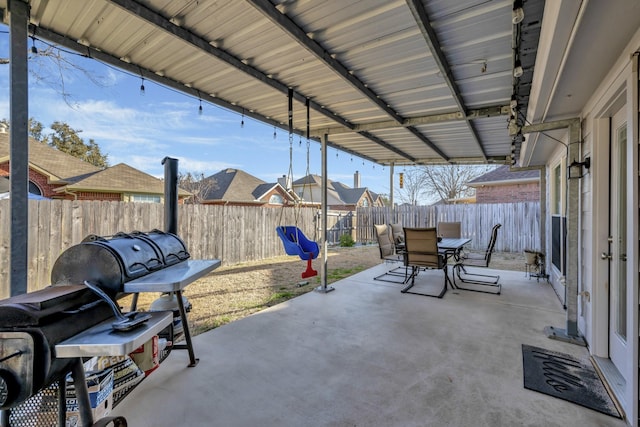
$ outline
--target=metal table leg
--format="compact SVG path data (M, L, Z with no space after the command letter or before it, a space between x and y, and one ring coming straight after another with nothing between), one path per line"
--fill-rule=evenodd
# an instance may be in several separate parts
M187 366L194 367L198 364L199 360L195 356L192 343L186 312L182 296L182 293L179 289L176 293L184 333L186 345L174 345L173 348L176 349L187 349L189 353L190 364Z
M91 409L89 394L86 382L84 367L82 362L82 358L77 358L75 362L73 363L72 374L80 419L81 427L91 427L93 424L93 415Z
M131 312L136 311L139 293L138 294L137 292L132 295L131 305L130 306L130 310Z
M63 379L58 380L58 426L63 427L66 425L66 382L65 378L61 378ZM86 381L85 386L86 388Z

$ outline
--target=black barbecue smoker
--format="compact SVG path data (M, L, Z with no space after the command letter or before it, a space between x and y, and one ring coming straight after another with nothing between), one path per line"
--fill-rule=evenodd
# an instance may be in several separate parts
M33 410L33 405L41 405L45 399L35 399L46 387L58 387L58 397L54 420L47 425L65 426L65 381L68 373L72 374L82 427L105 425L109 420L118 426L125 426L127 421L121 418L113 420L103 419L94 424L85 377L83 359L95 356L125 356L174 324L173 311L136 312L138 292L176 293L185 343L172 347L189 351L190 366L197 365L181 292L186 286L219 266L220 260L192 260L184 242L177 235L177 160L165 157L165 231L155 230L140 232L118 233L112 236L87 236L82 242L67 249L56 259L51 274L51 284L44 289L0 301L0 406L2 427L16 427L42 425L40 420L25 420L18 415L22 409ZM133 293L133 302L128 312L122 313L117 303L120 297Z

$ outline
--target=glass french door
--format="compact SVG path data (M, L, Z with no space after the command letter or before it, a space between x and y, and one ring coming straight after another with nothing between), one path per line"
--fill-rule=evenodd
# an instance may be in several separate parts
M610 270L609 327L609 348L610 358L620 373L625 374L624 364L628 340L627 319L627 225L627 127L625 119L625 107L614 115L612 122L611 148L610 191L610 231L609 266Z

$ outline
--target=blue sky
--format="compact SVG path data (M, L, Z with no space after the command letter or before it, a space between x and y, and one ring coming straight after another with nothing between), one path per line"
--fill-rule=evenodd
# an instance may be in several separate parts
M240 115L203 101L203 115L198 114L199 100L145 80L145 95L140 94L141 79L93 60L69 54L69 59L84 69L91 71L102 83L97 86L80 72L67 72L64 76L65 88L70 97L68 104L57 88L30 75L29 115L47 127L55 121L65 122L76 130L82 130L80 136L86 141L94 139L108 159L110 165L124 163L160 178L163 174L162 159L167 156L179 159L179 171L201 173L208 176L226 168L237 168L268 182L274 182L289 171L289 137L285 130L278 129L274 140L274 128L245 117L243 128ZM389 169L329 148L328 157L328 178L352 186L354 171L361 173L361 184L380 194L389 194ZM306 174L306 139L293 135L293 178L298 179ZM0 85L5 89L0 92L0 118L9 119L9 65L0 65ZM321 170L320 143L311 141L309 172L320 175ZM9 36L7 27L0 25L0 58L9 58ZM42 76L48 76L56 84L60 84L60 78L54 78L55 68L50 67L38 73ZM35 41L36 46L42 49L46 47L41 41ZM30 67L35 69L35 64L30 61Z

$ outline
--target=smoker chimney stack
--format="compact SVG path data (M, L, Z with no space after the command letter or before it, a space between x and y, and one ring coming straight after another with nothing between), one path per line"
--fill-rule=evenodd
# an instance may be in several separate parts
M361 183L359 170L354 173L354 188L361 188Z

